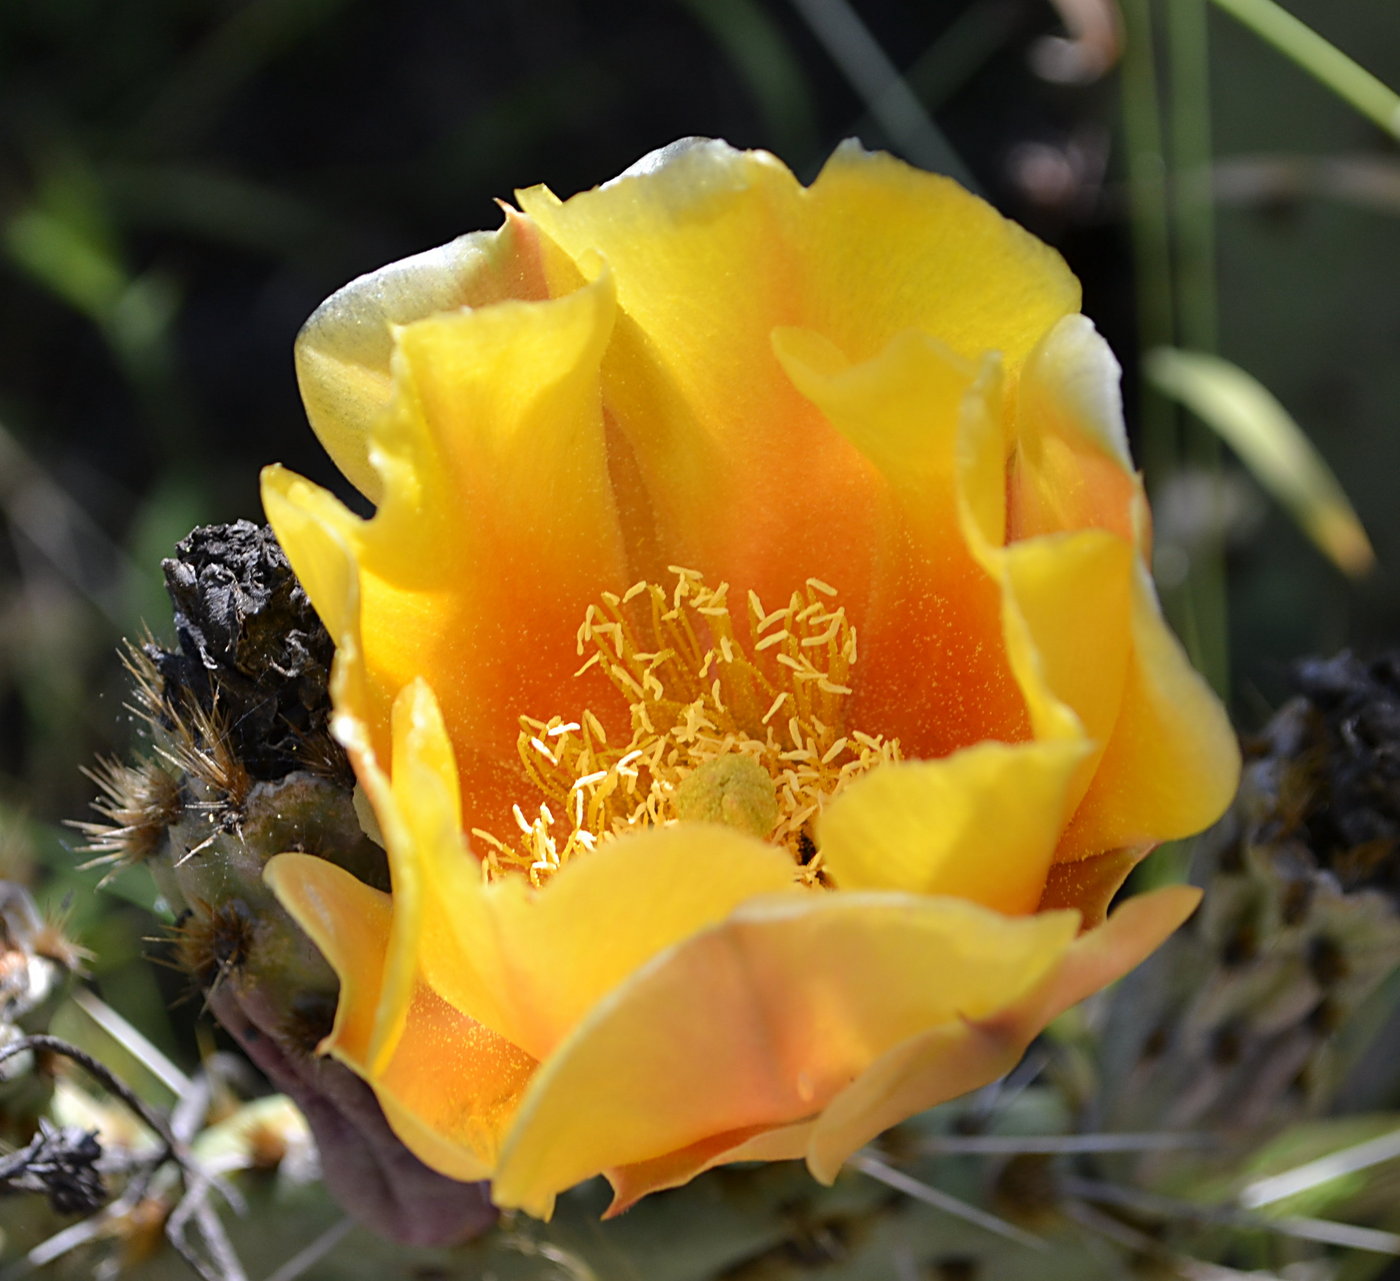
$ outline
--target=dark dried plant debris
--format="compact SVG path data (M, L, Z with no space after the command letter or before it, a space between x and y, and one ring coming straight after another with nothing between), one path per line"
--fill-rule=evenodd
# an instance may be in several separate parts
M1319 869L1332 872L1344 890L1376 889L1400 899L1400 651L1366 662L1346 652L1329 659L1307 659L1294 670L1301 695L1272 721L1265 737L1251 746L1255 754L1285 762L1277 783L1275 819L1292 850L1307 849Z
M104 1154L96 1132L72 1126L56 1127L40 1117L37 1134L29 1144L0 1160L0 1192L37 1192L46 1195L56 1213L68 1215L90 1214L106 1203L107 1190L98 1162Z
M184 703L217 720L230 752L254 780L276 780L299 768L334 774L349 770L329 734L328 680L333 642L309 603L271 529L242 520L232 524L197 528L177 545L177 556L163 562L167 588L174 607L178 649L170 651L150 642L141 647L159 675L168 708Z

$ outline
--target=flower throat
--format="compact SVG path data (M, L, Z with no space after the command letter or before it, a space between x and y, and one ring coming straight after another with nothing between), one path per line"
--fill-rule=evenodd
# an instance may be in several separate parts
M878 765L900 760L899 743L846 726L847 683L857 656L856 632L831 586L813 577L780 608L768 612L755 592L749 591L742 637L728 602L729 585L709 588L697 572L672 566L674 588L639 581L624 594L604 593L601 605L590 606L578 634L579 654L588 656L577 675L599 666L630 706L631 735L626 743L610 742L602 724L588 709L575 720L522 718L518 749L525 771L543 798L533 819L517 803L512 840L475 828L487 876L522 875L541 885L561 866L616 834L686 820L722 822L790 850L797 879L812 886L831 884L810 827L821 806L845 785Z

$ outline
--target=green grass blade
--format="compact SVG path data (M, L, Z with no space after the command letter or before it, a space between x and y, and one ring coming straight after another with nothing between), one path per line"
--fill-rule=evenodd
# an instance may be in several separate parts
M1252 30L1395 138L1400 139L1400 95L1308 26L1271 0L1215 0L1216 4Z
M1260 483L1289 511L1319 548L1348 575L1359 578L1374 564L1374 552L1360 521L1336 477L1290 414L1261 383L1229 361L1207 354L1160 347L1148 353L1143 370L1155 387L1188 407L1236 452Z

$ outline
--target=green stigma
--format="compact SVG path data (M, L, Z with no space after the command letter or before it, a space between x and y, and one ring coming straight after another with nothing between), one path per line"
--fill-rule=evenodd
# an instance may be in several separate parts
M741 753L730 753L701 762L680 781L673 794L674 810L680 819L720 823L765 840L771 834L780 816L773 778L754 757Z

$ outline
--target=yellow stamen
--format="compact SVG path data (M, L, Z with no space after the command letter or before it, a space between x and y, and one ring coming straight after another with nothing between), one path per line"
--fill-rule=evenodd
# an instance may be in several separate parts
M534 820L514 806L516 834L508 841L475 829L487 879L514 873L540 885L570 859L627 830L695 819L724 822L791 850L797 879L810 885L830 884L808 826L834 792L871 769L900 759L899 743L845 726L845 703L856 652L855 632L831 585L813 578L781 608L769 612L754 591L749 591L742 635L728 605L729 584L710 588L696 571L673 566L674 589L641 582L590 607L578 634L581 673L598 666L630 705L632 735L624 746L609 745L601 720L588 708L571 720L520 718L519 759L540 796Z

